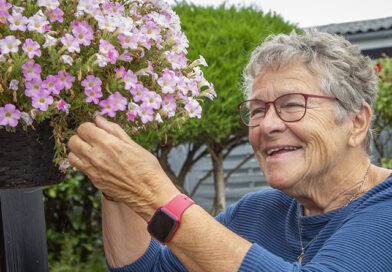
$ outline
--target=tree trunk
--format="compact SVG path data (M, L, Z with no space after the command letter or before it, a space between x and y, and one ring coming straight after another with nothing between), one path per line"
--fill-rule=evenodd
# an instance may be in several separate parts
M212 149L210 150L214 152L211 155L213 165L214 183L215 191L215 195L214 204L211 212L212 216L215 216L221 212L225 210L226 206L225 189L224 175L223 168L223 151L215 152Z

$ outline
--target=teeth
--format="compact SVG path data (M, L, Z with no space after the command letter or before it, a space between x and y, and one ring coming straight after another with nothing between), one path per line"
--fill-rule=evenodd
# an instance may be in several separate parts
M300 148L298 147L286 147L282 148L274 148L267 151L267 155L270 155L275 152L281 150L296 150Z

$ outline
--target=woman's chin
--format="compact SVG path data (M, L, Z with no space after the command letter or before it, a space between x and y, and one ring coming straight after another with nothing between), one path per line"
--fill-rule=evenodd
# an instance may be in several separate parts
M287 175L283 175L283 173L276 173L276 175L275 176L272 172L271 174L267 174L266 177L268 183L271 188L272 186L272 188L284 191L284 190L289 188L292 187L295 182L295 181L293 178L293 176L289 177Z

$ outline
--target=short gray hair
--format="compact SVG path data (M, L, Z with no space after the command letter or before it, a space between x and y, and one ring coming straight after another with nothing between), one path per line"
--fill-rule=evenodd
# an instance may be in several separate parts
M372 62L370 58L362 55L358 46L352 44L341 36L318 31L314 29L306 29L303 35L298 34L293 30L289 35L283 34L269 36L262 44L255 48L251 56L248 64L244 71L244 94L247 99L250 97L254 79L261 73L270 70L276 70L289 64L297 61L303 63L307 68L311 72L318 76L320 87L327 95L335 97L339 99L337 114L337 123L341 122L347 117L352 114L357 113L361 110L366 102L373 108L378 93L377 76ZM371 150L372 130L369 128L364 144L364 148L367 154L371 156Z

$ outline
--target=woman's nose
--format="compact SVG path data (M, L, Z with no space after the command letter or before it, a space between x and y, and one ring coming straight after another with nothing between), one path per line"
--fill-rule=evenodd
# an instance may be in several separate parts
M270 133L274 132L283 131L285 128L285 123L280 117L273 104L272 103L268 105L266 105L266 110L264 118L260 121L260 128L263 132L264 133Z

